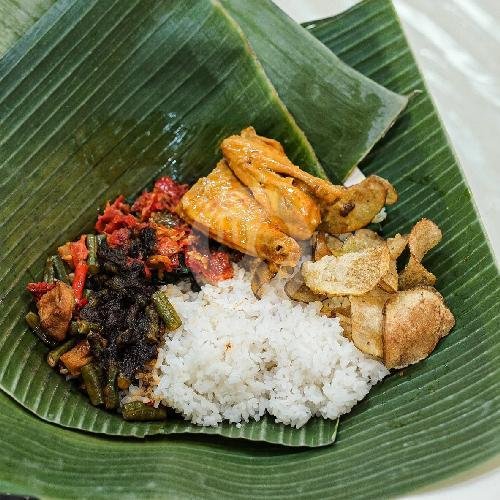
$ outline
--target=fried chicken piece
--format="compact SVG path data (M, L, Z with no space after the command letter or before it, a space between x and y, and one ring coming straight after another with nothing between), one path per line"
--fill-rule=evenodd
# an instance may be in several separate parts
M242 183L250 189L255 199L265 210L271 222L283 232L299 240L309 239L320 222L320 212L317 204L312 197L292 184L293 179L289 177L283 177L269 170L238 162L232 162L230 166L232 170Z
M272 223L294 238L302 240L309 239L320 222L321 218L319 206L314 197L296 185L294 176L280 175L278 167L282 161L289 171L296 169L299 173L306 174L292 164L277 141L257 136L254 130L250 128L245 130L239 135L230 136L222 142L221 148L230 168L240 181L249 188L257 201L266 211Z
M263 295L265 287L271 280L275 277L279 270L279 266L273 263L269 263L262 260L257 266L254 271L252 277L251 284L251 288L256 298L261 299Z
M279 174L288 176L299 182L294 182L295 185L311 195L327 202L332 202L339 198L340 194L344 188L333 184L327 180L319 178L304 171L299 167L293 164L286 155L282 146L278 141L257 135L253 127L249 127L241 131L240 136L236 135L229 137L223 141L222 146L223 155L226 155L223 148L231 146L232 152L237 152L239 149L239 155L246 155L246 159L254 166L262 167Z
M177 208L179 215L196 228L218 241L240 251L280 265L295 266L300 258L300 248L297 242L285 234L272 224L264 208L257 203L247 188L240 183L223 159L208 176L200 178L182 198Z

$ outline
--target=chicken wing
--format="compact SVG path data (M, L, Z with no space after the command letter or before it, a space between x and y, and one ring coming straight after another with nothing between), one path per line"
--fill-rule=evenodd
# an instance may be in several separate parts
M292 184L293 179L289 177L282 177L267 169L252 166L239 162L231 162L231 169L238 179L250 189L256 201L264 208L272 223L285 233L299 240L309 239L320 221L320 215L319 208L315 201L307 194Z
M317 198L327 202L333 202L341 196L343 186L337 186L326 180L314 176L304 171L292 163L286 155L282 146L278 141L257 135L253 127L248 127L242 131L240 135L234 135L227 138L222 142L221 149L232 170L234 165L242 165L269 170L275 173L288 176L295 186ZM293 182L295 180L300 182Z
M284 232L297 239L309 239L321 220L320 209L313 196L296 186L294 177L280 175L276 172L281 160L286 163L287 170L297 169L286 156L281 146L277 141L257 136L253 129L245 129L242 134L229 137L222 142L221 148L230 168L242 183L249 188L257 201L266 211L271 221Z
M279 142L257 135L253 127L248 127L238 135L231 136L223 141L222 150L231 168L244 184L251 188L258 202L266 207L267 211L287 222L287 227L295 228L289 220L296 220L300 229L314 227L319 213L314 209L308 217L299 210L299 206L307 210L308 204L296 193L301 190L318 205L321 213L322 229L332 234L337 234L353 231L367 225L380 211L386 205L391 205L397 201L397 193L391 184L386 180L374 175L369 176L360 183L347 187L335 185L324 179L318 178L302 170L289 160ZM290 183L295 191L284 196L283 201L287 209L291 204L294 210L280 210L281 206L275 202L272 206L265 198L271 196L276 179ZM292 236L301 239L297 232L283 229ZM268 172L267 181L262 179L262 172ZM281 197L286 189L284 183ZM253 172L253 177L249 176L248 171ZM260 179L254 179L258 174Z
M296 265L300 257L300 247L296 241L279 230L271 221L263 207L256 202L247 188L240 183L223 159L207 177L200 178L182 198L177 208L178 212L185 220L196 228L218 241L242 252L262 258L280 265L292 266Z

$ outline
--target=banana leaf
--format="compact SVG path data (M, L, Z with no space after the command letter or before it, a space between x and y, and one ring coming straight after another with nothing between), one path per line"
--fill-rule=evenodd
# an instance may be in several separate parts
M31 28L36 21L44 14L53 3L53 0L2 0L0 3L0 57L27 31Z
M378 172L395 182L402 195L400 203L390 208L384 234L407 230L415 220L425 215L434 218L444 229L444 242L428 257L427 266L439 276L438 286L457 317L457 326L425 362L395 373L379 386L349 415L342 419L338 439L333 447L298 449L200 436L137 440L96 437L52 426L30 415L11 399L0 394L0 417L2 452L0 456L0 490L44 497L121 497L125 496L234 498L264 496L268 498L370 498L400 495L477 465L500 452L499 430L500 402L500 334L498 330L500 287L498 271L466 185L389 0L367 0L340 16L307 25L308 29L343 60L394 91L407 94L416 89L422 90L378 147L367 158L361 167L365 173Z
M366 78L360 78L355 70L342 62L326 47L297 24L291 22L287 15L273 6L271 0L255 0L248 2L237 0L221 0L222 4L240 25L281 98L307 136L331 180L340 183L348 177L352 170L388 130L407 103L407 97L398 95ZM301 37L305 38L302 43L296 43Z
M237 22L247 38L282 100L303 130L307 130L308 138L331 180L340 183L346 179L352 170L386 132L407 104L408 98L390 91L372 81L345 64L315 38L297 24L292 21L269 0L254 0L248 3L237 0L222 0L223 8ZM11 0L0 0L0 14L2 9L9 12L4 21L6 33L0 35L0 56L3 47L11 44L15 33L23 33L29 26L29 20L22 16L26 10L33 11L32 21L36 20L55 0L22 0L26 3L13 4ZM18 18L24 20L20 24Z
M299 430L287 429L268 418L237 427L227 424L214 428L198 427L178 418L162 423L132 423L90 405L86 397L73 388L45 363L45 350L26 329L23 319L29 300L23 289L26 282L40 279L43 257L55 251L57 245L92 227L99 207L120 193L134 194L160 174L169 174L189 182L212 169L220 155L218 146L223 138L250 124L266 135L281 139L292 159L317 175L325 176L308 141L285 108L234 22L216 2L77 2L62 0L0 62L0 112L4 118L0 124L0 167L3 173L0 189L0 205L5 217L0 233L4 251L0 269L5 313L1 320L0 353L0 387L40 418L82 430L111 434L139 436L161 433L205 433L294 445L319 446L335 441L337 421L315 419Z

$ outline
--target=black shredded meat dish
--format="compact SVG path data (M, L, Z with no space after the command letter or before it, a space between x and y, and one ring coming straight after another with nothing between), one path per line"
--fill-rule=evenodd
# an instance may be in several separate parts
M155 244L155 233L151 228L147 227L140 230L136 236L132 238L128 247L111 247L104 241L98 251L98 262L102 272L89 278L87 286L93 292L88 303L81 311L81 317L99 326L99 331L92 334L88 339L93 357L104 369L108 368L110 362L115 362L121 374L131 380L137 372L141 371L149 361L156 358L160 334L152 338L147 335L151 325L151 316L145 313L152 307L151 297L155 289L145 272L144 261L152 254Z

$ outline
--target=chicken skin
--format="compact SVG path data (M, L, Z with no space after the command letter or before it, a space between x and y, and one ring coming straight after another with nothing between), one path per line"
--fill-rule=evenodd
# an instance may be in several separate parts
M222 141L221 148L224 158L208 176L200 179L184 196L178 206L179 214L188 222L218 241L242 252L281 266L295 265L300 257L300 248L295 240L308 240L319 227L331 234L339 234L356 230L368 224L380 211L384 204L392 204L398 199L395 190L388 182L376 176L370 176L361 183L350 187L339 186L305 172L291 162L279 141L258 135L252 127L248 127L239 134L228 137Z
M319 206L313 197L295 184L295 177L276 173L280 170L279 165L284 164L282 168L291 172L294 168L304 173L290 162L283 150L281 144L276 141L258 136L252 128L247 128L239 135L230 136L222 142L221 148L228 165L239 180L250 189L257 202L264 208L272 223L279 227L282 231L296 239L303 240L309 239L320 222L321 218Z
M208 176L200 178L182 198L177 208L179 215L194 227L220 242L240 251L280 265L289 266L295 266L300 258L300 247L294 239L285 234L272 223L266 211L252 196L250 192L235 176L223 159Z
M272 171L280 177L286 179L301 191L309 194L312 201L316 198L325 202L333 202L339 198L344 188L333 184L327 180L316 177L304 171L290 161L281 145L278 141L257 135L253 127L248 127L242 131L240 135L234 135L227 138L222 142L221 149L231 169L235 170L236 166ZM311 217L310 225L313 225L313 220L316 216L316 211ZM247 183L240 178L245 185ZM239 178L239 173L235 173Z

